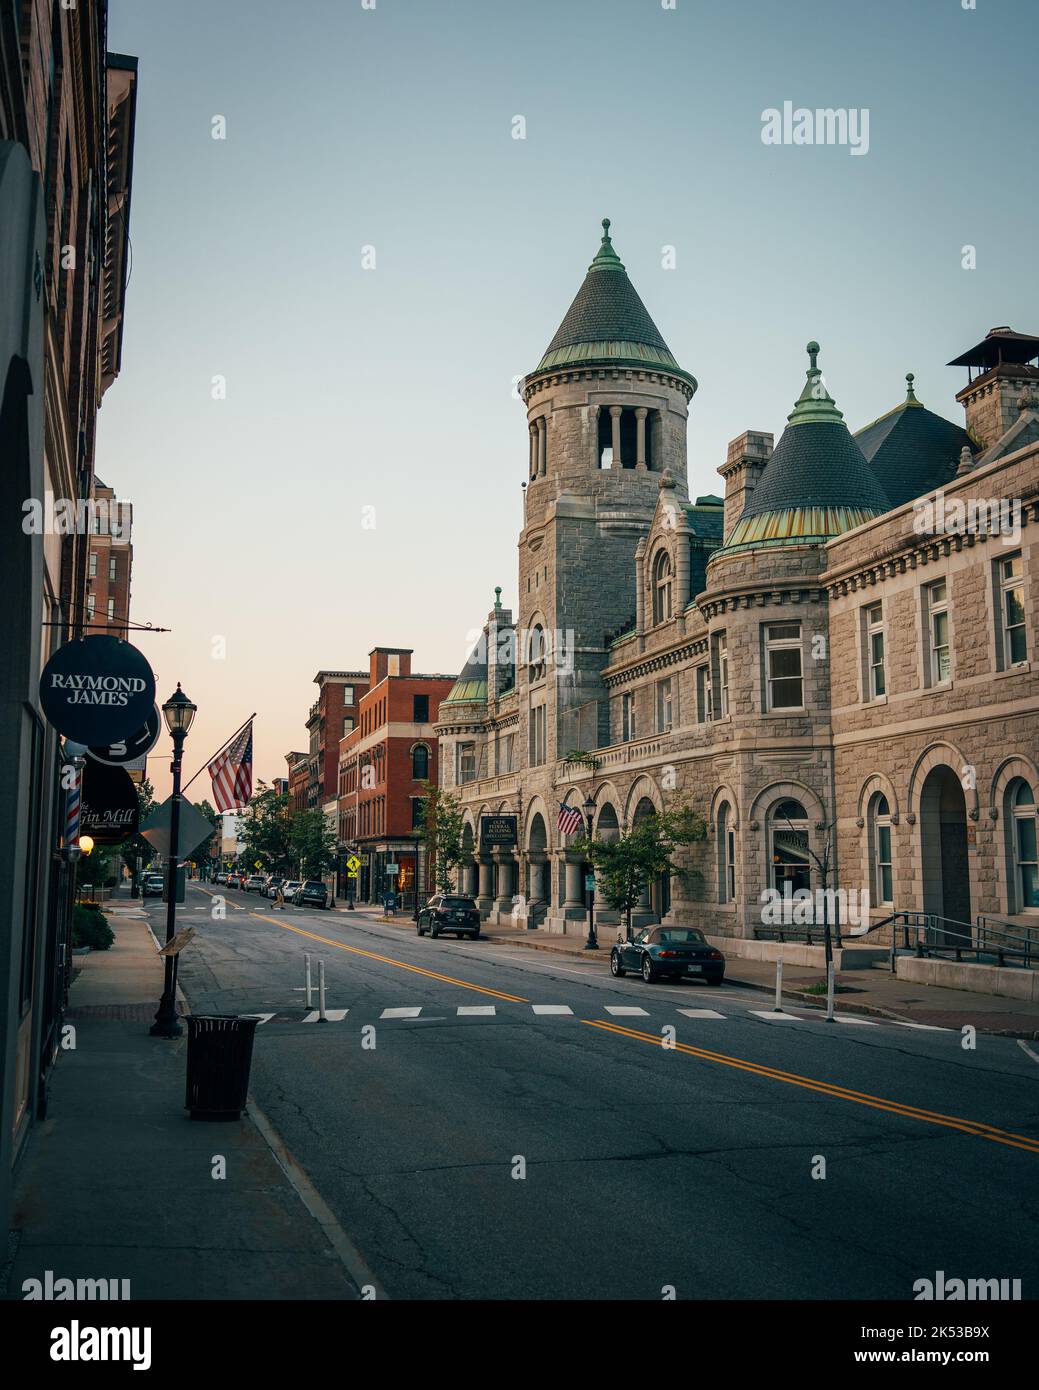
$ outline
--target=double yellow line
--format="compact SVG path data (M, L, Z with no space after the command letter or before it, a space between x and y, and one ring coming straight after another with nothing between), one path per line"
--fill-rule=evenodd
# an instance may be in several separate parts
M993 1142L1039 1154L1039 1140L1010 1132L976 1121L950 1116L821 1081L677 1042L667 1048L706 1061L745 1071L763 1078L796 1086L841 1100L845 1100L906 1118L952 1129ZM663 1037L609 1022L581 1020L587 1025L615 1035L650 1044L658 1048L665 1046Z
M306 938L334 948L454 985L509 1002L530 1002L525 998L483 987L452 977L411 965L380 954L347 945L253 911L253 916Z

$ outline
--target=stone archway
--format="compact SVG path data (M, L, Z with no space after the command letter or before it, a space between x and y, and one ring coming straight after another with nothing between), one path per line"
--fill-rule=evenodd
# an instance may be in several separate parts
M972 919L968 861L967 807L963 788L953 769L945 764L936 764L927 774L920 791L920 822L923 904L924 911L947 920L943 929L946 941L963 940L964 924L969 928Z
M459 866L458 881L458 892L475 898L479 891L477 864L474 859L475 837L473 825L467 818L463 825L461 840L462 858Z
M534 812L529 823L526 850L526 882L525 887L528 917L531 925L538 926L546 914L551 900L550 864L548 855L549 843L545 820L540 810Z
M639 907L636 911L641 916L648 914L649 920L661 921L667 915L671 905L671 877L668 872L656 877L648 886ZM632 815L632 826L635 827L648 817L657 815L657 807L648 796L644 796L637 802Z

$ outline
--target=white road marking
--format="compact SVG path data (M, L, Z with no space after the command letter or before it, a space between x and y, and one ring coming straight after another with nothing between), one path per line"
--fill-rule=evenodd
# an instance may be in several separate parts
M1022 1039L1018 1039L1019 1046L1037 1063L1039 1063L1039 1055Z
M834 1014L835 1019L838 1023L869 1026L877 1026L876 1020L853 1015Z
M496 1012L496 1006L459 1006L457 1009L457 1016L495 1016Z
M261 1026L276 1016L276 1013L267 1013L244 1015L242 1017L257 1018L257 1026Z
M302 1023L312 1023L318 1020L320 1016L319 1011L315 1010L303 1018Z
M750 1010L749 1013L753 1016L768 1020L787 1021L802 1021L794 1015L784 1012L777 1012L773 1010L764 1011L762 1010Z
M533 1004L531 1009L535 1015L573 1015L572 1007L565 1005L539 1004Z
M384 1009L380 1015L380 1019L393 1019L416 1018L421 1014L421 1006L417 1007L396 1007Z
M885 1020L895 1026L900 1026L915 1030L926 1031L950 1031L942 1027L934 1025L928 1025L900 1020Z
M349 1012L347 1007L342 1009L326 1009L326 1018L330 1021L335 1022L342 1021Z
M641 1016L645 1017L649 1016L647 1010L636 1006L606 1006L605 1011L611 1015L624 1016Z
M707 1009L679 1008L677 1011L681 1014L691 1018L700 1018L723 1019L727 1016L715 1010Z

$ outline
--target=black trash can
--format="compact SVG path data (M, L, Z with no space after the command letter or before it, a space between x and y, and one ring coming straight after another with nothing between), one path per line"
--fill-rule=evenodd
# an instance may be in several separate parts
M254 1035L258 1021L256 1017L229 1015L189 1015L186 1019L188 1027L187 1076L185 1104L193 1120L238 1120L246 1103Z

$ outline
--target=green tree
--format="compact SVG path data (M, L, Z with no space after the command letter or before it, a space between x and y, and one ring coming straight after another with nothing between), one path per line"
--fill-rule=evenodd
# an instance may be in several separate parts
M261 780L247 807L243 810L238 834L240 862L252 872L257 861L269 872L283 872L294 870L298 859L293 840L293 817L288 795L278 793Z
M624 914L628 940L632 934L631 915L650 883L662 874L681 876L682 872L674 860L677 848L706 838L706 824L702 816L684 802L659 813L644 816L625 834L611 841L584 837L572 846L575 851L586 856L595 868L600 890L609 907Z
M451 872L462 860L463 813L458 798L446 791L440 789L427 780L423 782L421 837L427 851L427 863L434 869L436 886L442 893L451 889Z
M299 864L304 878L321 878L327 870L334 866L337 857L338 837L335 825L329 821L321 809L317 808L291 814L289 825L289 837L295 859Z

